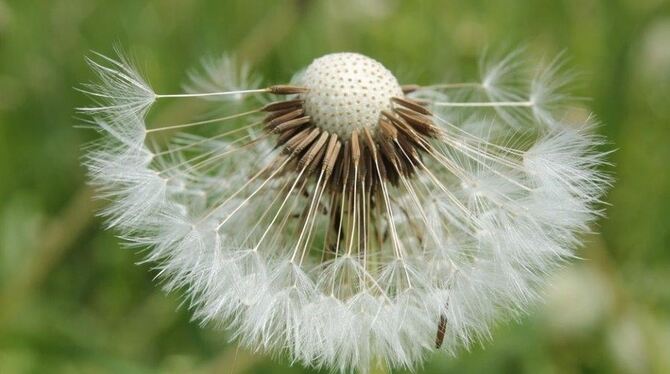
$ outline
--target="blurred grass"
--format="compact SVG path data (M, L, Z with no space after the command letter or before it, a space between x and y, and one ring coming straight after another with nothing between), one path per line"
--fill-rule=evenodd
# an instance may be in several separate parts
M585 260L572 264L555 277L546 302L518 323L502 323L494 332L494 340L454 357L434 356L423 368L428 373L459 372L670 372L670 171L670 3L661 0L475 1L342 0L338 2L286 1L106 1L100 0L0 1L0 320L0 373L155 373L160 372L301 373L310 371L236 349L226 342L226 334L191 323L178 295L164 296L153 281L149 266L135 266L141 255L122 249L113 232L103 230L79 163L81 145L96 135L76 128L73 109L87 100L71 88L92 78L82 59L91 49L109 54L116 41L136 54L153 85L165 92L177 90L185 72L203 56L232 50L252 62L268 82L282 82L316 56L335 51L358 51L377 58L408 82L433 82L476 73L476 60L485 46L498 47L523 42L532 56L552 56L565 48L573 66L586 73L577 94L592 98L591 107L605 124L600 129L618 150L611 157L617 182L609 197L608 219L602 221L579 254Z

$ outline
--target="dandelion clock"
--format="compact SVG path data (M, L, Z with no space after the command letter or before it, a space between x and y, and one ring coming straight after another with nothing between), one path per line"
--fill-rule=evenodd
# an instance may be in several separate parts
M335 53L316 58L291 79L266 85L229 57L206 61L201 69L193 71L182 93L157 94L122 55L115 60L98 54L88 61L100 79L82 88L95 104L82 110L102 136L86 149L86 164L100 197L109 201L102 213L130 244L146 250L146 260L157 268L166 290L182 290L197 320L225 328L239 344L261 352L285 355L304 365L346 372L366 372L377 365L413 368L432 350L454 351L488 335L492 322L520 314L536 299L547 276L573 253L592 220L600 215L600 198L610 181L598 170L605 155L595 150L604 140L591 133L596 121L569 122L569 99L563 91L566 81L558 60L538 69L526 69L518 52L485 64L479 82L420 85L401 82L377 60L357 53ZM189 119L158 122L146 116L154 103L189 104Z

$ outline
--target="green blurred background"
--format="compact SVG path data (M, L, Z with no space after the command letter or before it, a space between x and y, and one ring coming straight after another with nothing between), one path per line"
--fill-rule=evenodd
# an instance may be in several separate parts
M156 89L165 92L178 91L186 71L202 57L230 51L251 62L268 82L283 82L313 58L332 51L358 51L380 60L407 82L427 83L475 76L478 58L485 47L511 47L522 41L531 57L552 56L566 49L570 65L585 73L576 94L594 99L588 104L605 124L599 129L618 150L611 156L617 181L607 198L609 218L602 220L579 253L583 260L572 263L554 277L546 301L518 323L503 323L495 328L492 340L454 357L434 355L421 370L430 373L461 372L506 372L551 373L577 372L670 373L670 13L670 3L662 0L458 1L346 0L327 2L294 1L80 0L0 0L0 373L214 373L309 373L306 369L245 352L228 343L224 333L189 322L189 311L181 305L179 295L164 295L154 282L148 265L135 266L141 255L122 248L112 232L104 231L79 161L82 145L96 136L91 131L75 128L74 109L88 101L72 87L94 78L82 59L91 49L109 54L116 42L135 54Z

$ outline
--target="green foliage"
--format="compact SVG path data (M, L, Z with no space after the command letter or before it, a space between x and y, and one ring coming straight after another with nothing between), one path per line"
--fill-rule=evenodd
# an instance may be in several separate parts
M253 63L268 82L286 82L294 71L323 53L348 50L371 55L398 73L404 82L428 83L477 73L477 60L484 48L525 44L532 57L552 56L565 48L573 66L586 73L576 94L594 99L588 104L605 124L599 129L618 150L610 157L617 182L609 197L608 217L597 228L602 234L589 236L578 260L556 276L547 301L518 322L503 323L492 333L493 340L455 357L435 356L425 364L425 372L670 372L670 287L670 172L670 104L670 5L659 0L471 1L342 0L337 2L297 1L110 1L96 0L0 1L0 321L0 373L155 373L159 372L302 373L311 371L240 350L228 343L225 332L192 323L178 295L165 296L153 281L149 265L135 266L141 255L125 249L93 213L102 202L92 202L79 159L82 146L96 134L77 127L73 107L85 105L88 100L72 88L92 78L82 58L91 50L109 53L117 42L136 56L153 85L162 92L177 91L186 71L203 56L232 51Z

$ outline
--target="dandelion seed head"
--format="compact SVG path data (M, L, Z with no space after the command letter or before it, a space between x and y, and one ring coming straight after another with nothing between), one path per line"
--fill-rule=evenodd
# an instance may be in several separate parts
M103 57L92 65L103 81L86 87L98 105L84 110L93 117L90 122L103 136L88 147L86 162L99 196L111 202L102 213L130 244L147 249L145 261L153 263L166 291L183 290L196 320L228 329L235 341L257 351L284 355L307 366L366 373L377 364L413 369L433 350L455 351L490 336L490 325L498 319L519 316L539 296L548 273L571 257L592 220L602 215L600 198L612 181L598 169L607 155L596 150L603 140L592 134L592 117L577 125L560 122L563 96L555 62L526 89L506 82L517 73L518 53L497 62L482 82L426 85L400 85L393 74L372 58L352 53L335 53L315 59L294 81L259 89L248 68L237 68L229 57L190 75L189 93L156 94L126 61ZM149 124L145 116L155 100L189 100L202 99L214 107L205 115L185 123ZM460 109L472 112L467 116L457 115Z
M382 110L387 110L391 108L390 99L395 96L403 96L402 90L395 76L380 63L369 57L355 53L333 53L315 59L306 69L300 83L309 90L300 96L305 100L304 106L306 114L310 116L314 124L325 131L336 134L343 139L348 139L353 131L366 128L375 129Z

